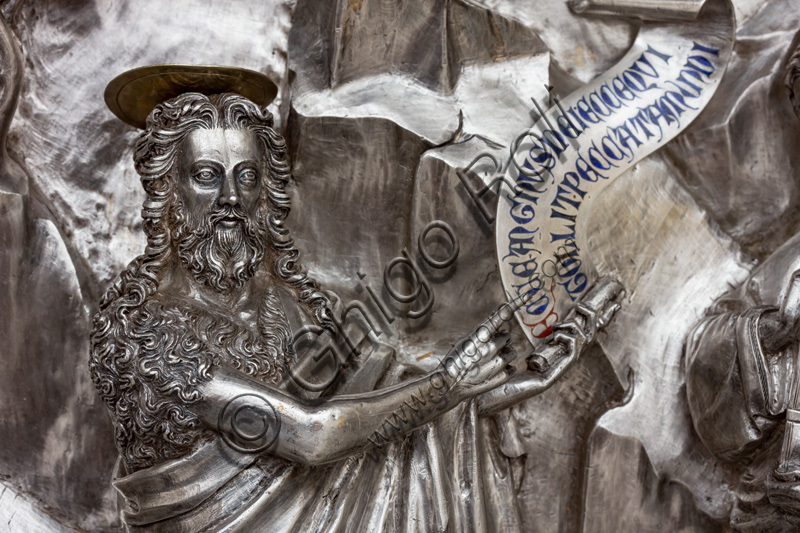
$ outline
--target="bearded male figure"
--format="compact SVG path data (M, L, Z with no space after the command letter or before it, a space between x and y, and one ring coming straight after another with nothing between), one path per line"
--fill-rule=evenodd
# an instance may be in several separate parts
M110 410L120 459L113 483L121 496L123 520L130 531L412 531L519 530L520 522L511 485L491 476L503 460L493 452L485 414L545 390L573 362L596 330L611 317L618 288L607 291L559 333L554 353L563 348L550 367L500 388L513 374L506 333L497 334L497 323L470 338L479 340L457 375L409 368L395 360L394 351L372 339L324 391L308 392L291 376L310 375L325 362L295 352L291 334L304 328L337 334L331 295L322 292L300 267L297 250L283 224L290 209L285 187L290 177L284 140L272 127L272 117L267 110L239 94L186 92L154 106L136 146L134 161L147 195L142 212L148 244L144 254L132 262L108 291L95 318L90 366L93 380ZM375 438L392 412L406 413L404 406L413 406L413 415L398 422L396 440L373 449ZM236 417L249 410L249 429L262 427L259 435L236 426ZM471 399L486 392L483 410ZM447 395L433 391L447 380Z

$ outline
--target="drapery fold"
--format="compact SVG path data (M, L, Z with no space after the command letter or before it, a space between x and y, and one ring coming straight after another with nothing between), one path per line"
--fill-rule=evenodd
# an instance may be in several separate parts
M328 464L310 467L267 455L250 455L230 449L220 437L201 442L192 453L127 475L119 467L113 484L121 496L123 517L131 532L193 533L203 531L245 532L262 531L294 533L363 531L391 533L521 531L521 526L510 465L498 447L497 426L493 418L479 418L474 401L465 402L398 441ZM326 394L359 393L396 384L423 371L398 362L393 349L365 338L360 344L358 362L342 372L338 381ZM289 294L279 292L282 305L294 332L307 319ZM281 388L291 388L288 381Z

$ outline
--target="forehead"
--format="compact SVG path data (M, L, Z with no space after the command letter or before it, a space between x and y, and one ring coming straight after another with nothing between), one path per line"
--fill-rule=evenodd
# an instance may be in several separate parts
M235 164L242 161L254 161L258 162L263 160L263 146L253 131L223 128L197 129L189 133L182 143L181 148L181 159L186 163L202 160L207 160L220 163L224 165Z

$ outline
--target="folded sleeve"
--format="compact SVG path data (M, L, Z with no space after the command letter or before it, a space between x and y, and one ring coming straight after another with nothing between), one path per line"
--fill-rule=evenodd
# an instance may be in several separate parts
M741 313L730 312L713 315L702 321L691 334L687 349L687 395L695 429L708 448L721 459L731 461L747 457L760 442L771 434L778 421L778 415L785 411L788 393L786 376L790 375L793 358L784 353L767 356L763 353L758 336L758 321L767 307L757 307Z

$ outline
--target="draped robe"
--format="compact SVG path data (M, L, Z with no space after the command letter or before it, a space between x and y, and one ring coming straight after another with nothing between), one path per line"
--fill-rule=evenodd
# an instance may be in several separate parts
M800 234L785 244L757 269L744 284L718 301L715 310L695 327L688 341L686 350L687 393L694 426L701 439L714 455L740 471L735 501L731 516L731 526L738 531L799 531L800 519L771 504L766 496L765 483L777 463L782 441L785 413L789 399L791 381L795 371L797 345L793 345L779 353L771 354L763 351L758 335L759 319L766 310L776 309L792 273L800 267Z
M120 461L112 481L120 496L123 520L130 532L270 531L281 532L304 532L373 531L377 532L478 531L521 531L521 522L509 460L499 449L496 417L478 417L475 402L465 402L398 441L327 464L311 467L271 456L268 451L252 454L239 452L228 446L218 434L202 440L187 454L128 474ZM365 338L359 344L360 355L349 362L325 395L361 393L389 386L422 374L420 370L398 362L393 349ZM292 332L312 322L289 290L278 289L280 302ZM278 387L299 397L320 397L298 387L288 378ZM313 366L300 357L295 370L305 373Z

